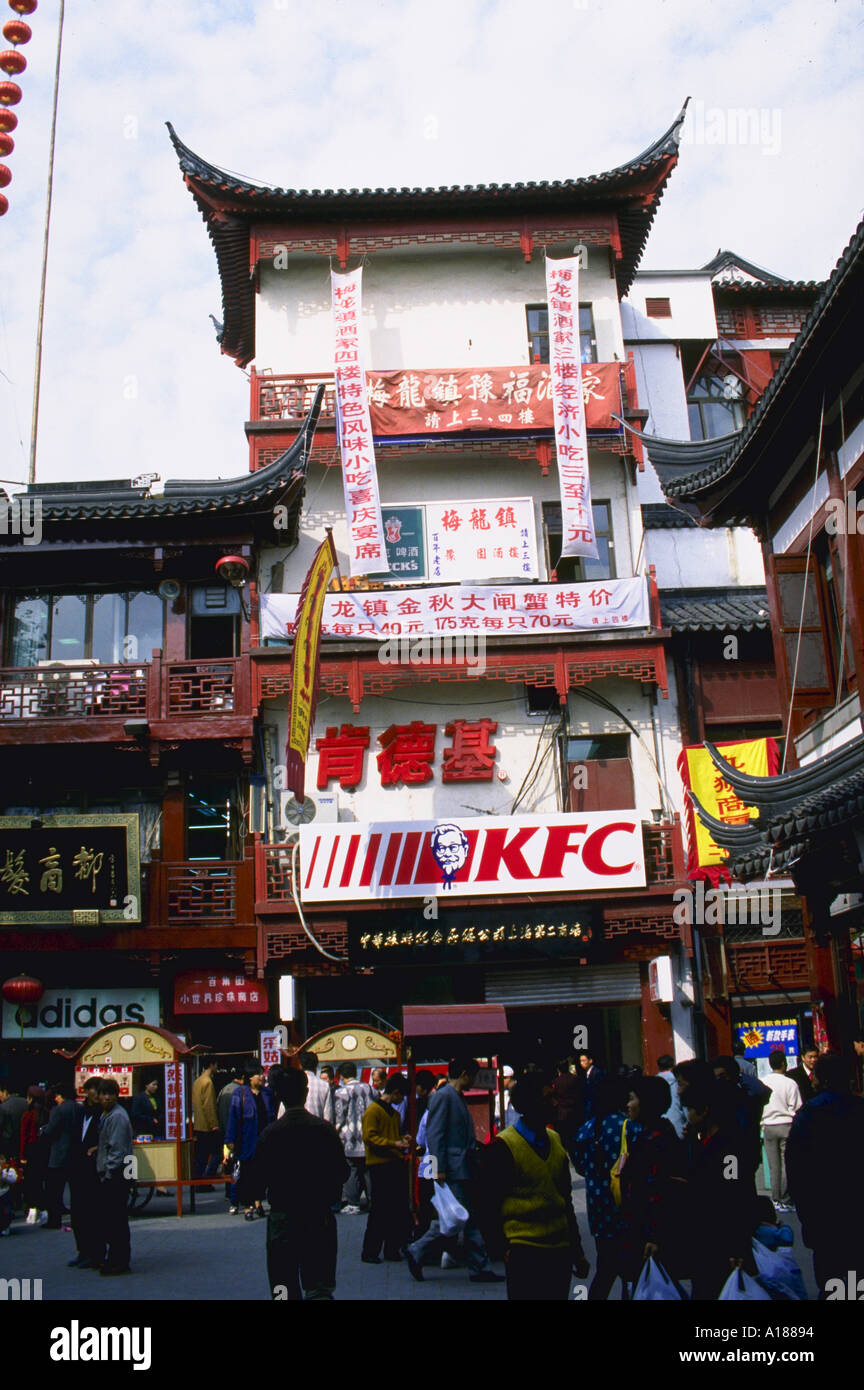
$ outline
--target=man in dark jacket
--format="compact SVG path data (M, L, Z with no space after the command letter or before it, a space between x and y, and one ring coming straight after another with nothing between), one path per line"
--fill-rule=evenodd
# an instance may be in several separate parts
M857 1176L864 1165L864 1100L851 1094L849 1063L837 1054L821 1054L816 1060L812 1076L816 1094L795 1115L786 1144L787 1184L801 1222L803 1242L813 1251L814 1272L823 1298L829 1280L839 1278L845 1288L849 1271L864 1271L864 1192Z
M806 1103L813 1098L816 1093L813 1082L813 1075L815 1064L819 1056L818 1050L812 1046L808 1046L803 1052L800 1064L787 1072L788 1077L797 1083L801 1094L802 1103Z
M470 1213L463 1230L471 1282L503 1282L503 1277L491 1271L484 1240L473 1214L475 1203L474 1185L477 1174L476 1136L473 1119L462 1093L474 1083L480 1065L471 1058L457 1058L450 1061L448 1068L449 1084L431 1094L426 1129L426 1150L432 1161L432 1177L438 1185L446 1182L457 1201ZM406 1256L411 1274L418 1281L422 1280L422 1264L434 1253L439 1254L444 1244L439 1222L434 1220L425 1234L406 1249Z
M283 1117L266 1127L258 1142L257 1159L261 1179L269 1194L270 1209L267 1222L267 1266L272 1298L277 1300L301 1301L301 1282L306 1301L331 1300L336 1281L337 1229L332 1207L339 1202L342 1188L349 1171L340 1139L331 1124L304 1109L309 1084L304 1070L287 1068L270 1077L277 1102L285 1106Z
M49 1148L46 1184L46 1203L48 1215L44 1226L49 1229L60 1229L63 1209L63 1195L69 1175L69 1168L75 1128L77 1106L74 1097L74 1088L70 1083L62 1082L48 1088L49 1094L53 1096L55 1104L49 1116L44 1136L45 1144Z
M740 1071L734 1058L728 1054L716 1057L711 1064L718 1082L729 1089L728 1102L733 1096L737 1122L745 1137L745 1145L742 1151L742 1156L751 1169L754 1176L761 1162L761 1120L764 1107L771 1098L771 1090L755 1077Z
M99 1203L100 1199L100 1187L96 1167L98 1139L102 1109L99 1099L99 1077L89 1077L83 1084L83 1104L76 1107L70 1153L69 1170L71 1221L77 1249L76 1258L68 1262L70 1266L87 1269L100 1267L104 1259L105 1247L101 1235Z

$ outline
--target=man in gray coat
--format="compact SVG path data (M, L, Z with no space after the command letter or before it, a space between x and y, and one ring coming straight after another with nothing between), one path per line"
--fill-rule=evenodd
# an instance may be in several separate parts
M480 1065L472 1059L461 1057L451 1060L448 1066L448 1084L430 1095L426 1131L426 1149L431 1161L431 1176L438 1185L446 1182L456 1199L469 1213L469 1220L462 1229L466 1250L471 1282L502 1282L504 1278L491 1270L483 1238L474 1218L474 1184L477 1172L476 1139L473 1118L463 1095L472 1086ZM427 1258L439 1255L444 1245L440 1224L436 1218L424 1235L405 1249L409 1269L415 1280L423 1281L422 1267Z
M133 1137L131 1121L119 1102L119 1087L116 1080L109 1077L100 1082L99 1097L103 1112L99 1131L96 1165L99 1184L100 1243L108 1250L100 1271L102 1275L128 1275L131 1249L128 1216L129 1179L132 1175Z
M48 1088L56 1103L50 1114L44 1134L44 1143L49 1146L48 1167L46 1182L46 1201L48 1216L45 1225L47 1229L60 1229L63 1209L63 1195L68 1177L75 1124L78 1108L74 1098L74 1088L71 1083L61 1082Z

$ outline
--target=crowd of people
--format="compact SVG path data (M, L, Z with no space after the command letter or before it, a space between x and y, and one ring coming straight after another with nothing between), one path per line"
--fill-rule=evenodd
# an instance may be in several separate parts
M504 1066L490 1133L480 1145L466 1093L473 1089L479 1066L469 1055L451 1058L444 1075L417 1070L413 1107L402 1071L376 1066L365 1083L351 1061L320 1069L314 1053L301 1053L293 1066L263 1068L258 1060L245 1063L217 1090L216 1061L206 1062L191 1090L196 1179L223 1181L230 1213L267 1221L267 1272L275 1298L331 1299L337 1282L338 1216L367 1215L360 1257L364 1264L403 1263L410 1278L420 1283L431 1264L466 1270L471 1283L504 1283L512 1300L557 1300L570 1298L573 1275L587 1283L587 1299L631 1298L649 1259L659 1262L673 1286L698 1300L715 1300L736 1268L758 1278L773 1296L805 1296L799 1271L779 1294L756 1262L754 1250L788 1251L795 1237L781 1216L796 1210L819 1289L864 1264L864 1200L837 1176L864 1159L864 1100L853 1093L850 1066L842 1057L808 1048L793 1069L779 1050L761 1079L739 1045L735 1055L680 1061L661 1055L653 1075L625 1066L610 1075L590 1052L561 1060L552 1076L540 1065ZM77 1100L70 1085L30 1086L23 1098L0 1087L0 1235L9 1235L14 1211L20 1207L27 1223L58 1230L64 1218L67 1187L77 1251L69 1265L113 1275L130 1272L128 1200L133 1139L164 1133L157 1080L148 1081L126 1110L115 1079L89 1078ZM594 1260L584 1252L572 1199L573 1169L583 1177ZM756 1192L764 1154L771 1197ZM854 1051L864 1057L864 1036L858 1035Z

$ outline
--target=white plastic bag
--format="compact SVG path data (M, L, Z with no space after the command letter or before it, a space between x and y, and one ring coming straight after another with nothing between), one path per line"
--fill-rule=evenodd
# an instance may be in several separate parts
M718 1297L718 1301L771 1301L770 1296L753 1278L742 1269L738 1268L732 1271Z
M644 1264L632 1296L634 1301L681 1301L682 1293L669 1276L661 1264L650 1256Z
M800 1268L792 1255L784 1250L771 1251L755 1238L751 1241L760 1284L772 1295L791 1300L799 1301L806 1300L806 1290Z
M436 1183L434 1192L431 1200L437 1211L440 1228L443 1235L449 1235L456 1234L467 1222L469 1218L469 1213L458 1201L449 1187L446 1183Z

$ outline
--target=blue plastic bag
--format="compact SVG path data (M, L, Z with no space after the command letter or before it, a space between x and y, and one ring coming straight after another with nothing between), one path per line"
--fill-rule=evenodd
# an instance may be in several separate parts
M760 1285L756 1280L742 1269L738 1268L732 1271L718 1297L718 1301L771 1301L771 1297Z
M632 1296L634 1301L682 1301L683 1293L667 1273L661 1264L650 1256L644 1264Z

